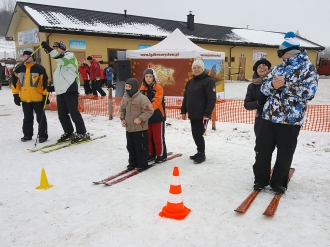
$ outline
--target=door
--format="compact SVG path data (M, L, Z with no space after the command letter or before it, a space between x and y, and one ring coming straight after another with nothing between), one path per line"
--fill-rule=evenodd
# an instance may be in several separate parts
M239 72L237 80L242 81L246 80L245 79L245 72L246 62L246 58L244 57L240 57L239 60Z

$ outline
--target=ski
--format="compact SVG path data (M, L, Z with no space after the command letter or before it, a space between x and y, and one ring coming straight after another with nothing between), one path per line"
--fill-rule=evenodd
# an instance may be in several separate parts
M242 203L236 210L233 210L240 213L245 213L248 209L254 200L257 196L259 194L260 190L254 190ZM270 177L271 177L273 172L274 168L271 169Z
M36 148L30 148L26 149L32 152L35 152L41 150L41 149L45 149L56 146L66 143L67 143L72 140L67 140L62 142L57 142L49 144Z
M235 211L241 213L245 213L248 209L254 200L257 196L259 194L260 190L254 190L243 202Z
M146 169L140 170L135 170L131 173L127 174L127 175L115 180L109 181L105 183L104 184L108 186L111 186L118 183L123 181L140 173L145 171L154 166L162 163L153 163L149 165L148 166ZM168 161L178 157L182 156L182 154L175 154L168 157L166 161Z
M93 182L95 184L103 184L111 180L127 173L133 170L127 169L124 170L116 174L106 178L99 181ZM167 155L172 155L173 152L168 152Z
M72 143L70 142L61 146L56 147L56 145L54 148L48 149L41 149L39 150L45 153L47 153L59 150L65 148L81 144L93 141L99 139L106 137L106 135L102 135L94 138L91 138L86 140Z
M282 194L278 194L280 195L275 195L272 200L263 214L263 215L270 216L274 216L280 201ZM289 174L289 182L295 171L295 169L293 168L291 168Z

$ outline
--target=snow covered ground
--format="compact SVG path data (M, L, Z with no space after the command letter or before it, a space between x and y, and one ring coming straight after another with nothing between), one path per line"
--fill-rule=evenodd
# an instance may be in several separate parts
M244 215L233 212L252 190L253 180L252 166L254 161L254 144L255 140L252 124L217 123L217 130L212 132L210 124L207 131L206 142L207 161L200 165L194 165L188 157L197 151L191 135L189 121L167 119L171 125L166 127L166 139L168 150L176 153L181 152L183 156L156 166L145 172L113 186L93 185L92 181L98 180L118 172L126 168L128 155L126 149L125 131L120 125L119 119L110 120L106 117L83 115L88 130L97 136L107 134L106 138L46 154L39 152L31 153L26 149L34 147L36 135L32 141L24 143L20 141L23 115L21 107L15 106L10 88L6 86L0 91L1 160L0 201L0 246L12 247L31 246L37 247L50 246L90 247L101 246L237 246L314 246L323 247L330 246L330 194L329 185L330 133L301 131L292 165L296 170L287 192L282 198L274 218L261 215L274 195L269 188L262 192ZM183 221L161 218L158 214L166 204L174 166L179 166L184 205L191 209L191 213ZM63 133L56 112L46 111L49 129L49 143L53 142ZM226 82L226 98L244 99L248 82ZM317 96L311 103L316 104L329 104L330 79L321 79ZM49 183L55 186L47 190L35 190L39 186L42 167L45 169Z

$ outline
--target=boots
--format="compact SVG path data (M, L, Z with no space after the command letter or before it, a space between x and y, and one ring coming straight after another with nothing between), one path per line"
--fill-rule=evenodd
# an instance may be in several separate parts
M205 161L206 159L205 152L199 152L198 151L197 156L194 160L195 165L196 164L199 164Z

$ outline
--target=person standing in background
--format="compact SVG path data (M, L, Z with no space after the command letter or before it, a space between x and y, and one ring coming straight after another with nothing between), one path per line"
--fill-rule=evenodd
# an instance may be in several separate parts
M89 67L84 59L81 59L80 61L80 65L78 70L84 82L84 87L85 95L89 95L92 94L92 90L90 84L90 76Z
M99 92L101 96L106 96L106 94L102 89L100 86L101 82L101 77L100 72L101 74L101 68L99 62L98 62L93 58L90 56L88 56L86 60L90 62L90 79L92 83L92 87L93 95L97 97L97 92Z
M183 101L181 108L182 119L185 120L187 116L186 115L187 112L190 120L191 126L192 135L195 143L197 147L197 153L189 158L193 160L195 164L200 164L206 160L205 149L205 141L203 135L206 129L207 124L211 116L213 110L215 106L216 100L215 83L210 76L204 72L204 63L202 59L197 59L192 63L193 78L188 81L185 88Z
M113 85L116 85L117 80L118 66L118 58L116 57L114 57L113 70Z

